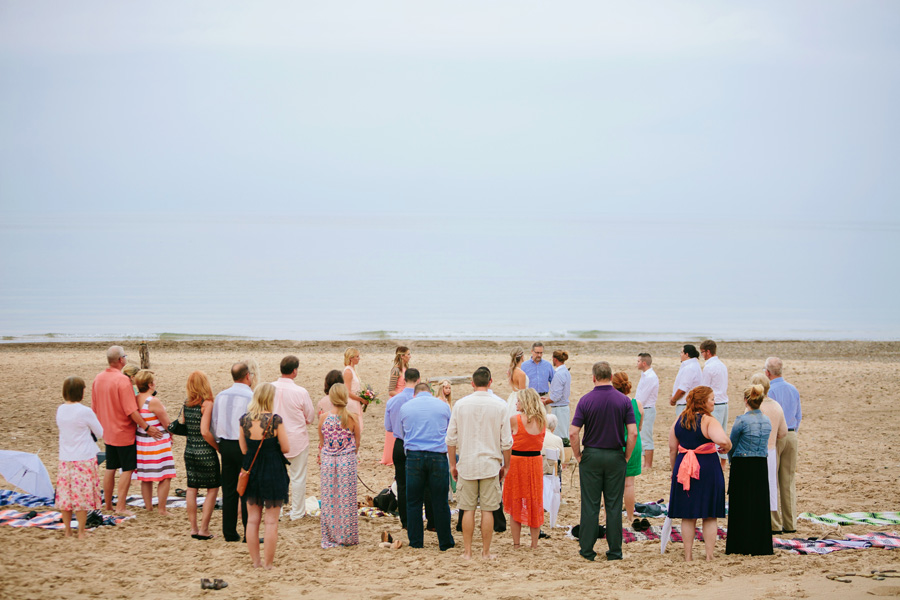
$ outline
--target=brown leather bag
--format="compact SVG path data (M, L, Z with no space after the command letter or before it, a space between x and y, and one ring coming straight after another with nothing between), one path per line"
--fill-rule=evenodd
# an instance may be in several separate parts
M250 471L252 468L258 455L262 445L271 426L274 419L274 413L267 427L263 434L263 438L261 440L250 466L247 470L242 469L239 474L239 478L237 484L237 493L242 497L246 490L248 484Z

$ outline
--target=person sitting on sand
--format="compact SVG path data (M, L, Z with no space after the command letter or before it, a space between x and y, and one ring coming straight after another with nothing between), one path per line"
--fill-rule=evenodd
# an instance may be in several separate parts
M78 523L78 539L86 538L85 527L88 511L98 509L101 505L99 472L97 460L98 447L90 435L102 439L104 431L95 414L81 403L85 386L84 379L72 376L64 381L62 394L65 401L57 410L56 420L59 431L59 458L55 506L61 511L66 537L71 537L71 518L74 510Z

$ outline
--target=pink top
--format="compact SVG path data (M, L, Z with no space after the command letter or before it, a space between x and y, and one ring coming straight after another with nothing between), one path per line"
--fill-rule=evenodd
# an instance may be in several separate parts
M319 422L329 413L332 407L330 397L326 395L317 403L317 413ZM357 414L360 431L361 433L363 429L363 423L361 407L361 403L352 399L348 399L348 404L347 408L349 413L350 412Z
M350 366L346 366L343 372L344 378L344 382L347 386L350 393L358 396L361 390L361 382L354 368ZM348 370L352 373L352 379L348 382L346 375ZM356 403L360 404L357 400Z
M677 475L677 481L682 484L683 490L690 491L691 478L699 479L700 466L695 454L712 454L717 452L717 448L715 443L710 442L700 446L695 449L686 449L679 445L678 452L686 454L679 467Z
M132 385L129 378L117 369L109 368L99 374L93 381L91 395L91 407L103 428L105 443L115 446L129 446L135 443L136 425L129 415L139 410Z
M273 412L281 417L288 437L290 448L285 457L289 459L298 455L309 447L309 438L307 426L314 421L315 414L311 399L307 391L293 382L290 378L283 377L272 383L276 389Z

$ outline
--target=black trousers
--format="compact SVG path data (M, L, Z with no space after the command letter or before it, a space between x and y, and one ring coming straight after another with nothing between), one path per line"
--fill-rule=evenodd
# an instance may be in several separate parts
M221 479L223 498L222 521L222 532L226 541L240 541L242 536L237 532L237 521L238 505L240 504L241 520L245 532L248 517L246 500L240 497L237 492L237 484L244 457L237 440L227 440L223 439L219 443L222 467Z
M407 520L406 467L406 457L404 449L404 443L402 439L396 438L394 444L392 458L395 470L395 479L397 486L397 492L398 510L402 528L407 528Z

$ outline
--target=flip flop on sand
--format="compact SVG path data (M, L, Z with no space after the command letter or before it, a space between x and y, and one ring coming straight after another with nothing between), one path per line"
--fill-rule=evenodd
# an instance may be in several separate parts
M203 577L200 582L201 582L201 589L207 589L220 590L228 587L228 583L221 579L214 579L211 581Z

